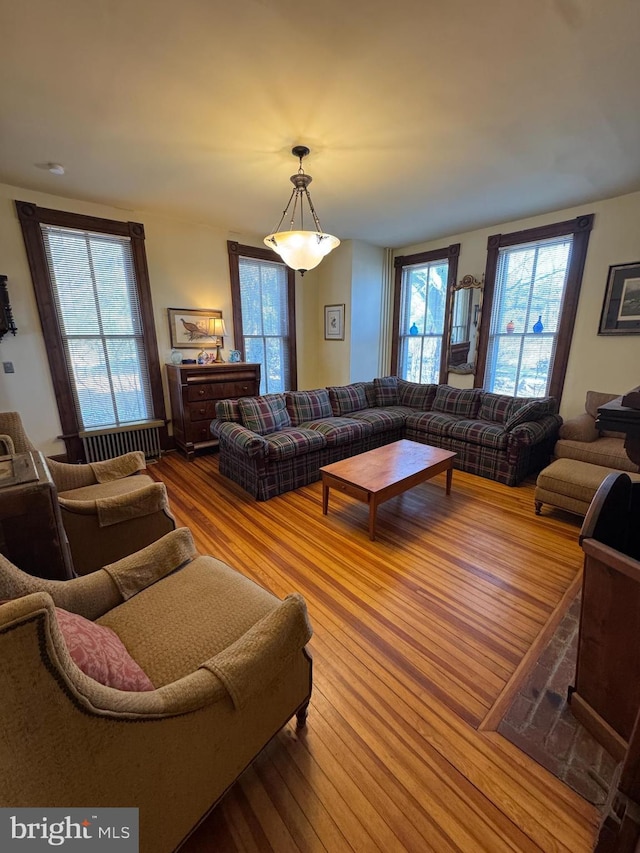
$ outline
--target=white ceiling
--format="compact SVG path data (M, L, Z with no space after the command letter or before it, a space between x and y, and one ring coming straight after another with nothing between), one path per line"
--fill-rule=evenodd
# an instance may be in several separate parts
M245 233L265 234L274 229L287 200L297 163L289 149L299 142L312 148L304 169L314 177L311 192L323 229L340 237L396 247L640 189L640 0L394 0L327 0L305 4L279 0L0 0L0 182L130 209L153 211ZM64 164L67 173L59 178L35 166L51 160Z

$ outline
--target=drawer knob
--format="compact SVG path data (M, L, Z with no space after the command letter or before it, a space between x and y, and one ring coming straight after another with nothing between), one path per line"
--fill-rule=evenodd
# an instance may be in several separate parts
M245 391L249 390L247 385L243 385L245 386L242 386L242 390Z
M199 413L204 415L206 411L206 409L205 408L201 408L199 411Z
M203 389L199 389L199 394L200 396L204 396L205 392L205 390Z

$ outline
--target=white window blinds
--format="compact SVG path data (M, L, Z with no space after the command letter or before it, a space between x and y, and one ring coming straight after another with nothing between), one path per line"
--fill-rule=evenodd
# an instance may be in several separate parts
M491 392L523 397L542 397L548 393L557 343L573 240L572 235L501 249L499 253L490 326L484 387Z
M242 327L245 356L248 362L261 363L261 382L260 393L281 393L291 389L289 312L288 301L288 274L284 264L243 256L239 257L239 269Z
M41 225L43 239L66 361L73 390L79 424L85 429L123 425L151 419L153 415L148 368L144 346L141 314L130 242L128 238L50 226Z

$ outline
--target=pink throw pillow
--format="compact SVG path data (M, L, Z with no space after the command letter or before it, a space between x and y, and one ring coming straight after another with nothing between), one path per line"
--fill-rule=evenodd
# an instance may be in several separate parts
M56 607L56 615L58 624L72 659L85 674L102 684L124 691L138 692L155 690L154 685L144 671L133 659L116 633L109 628L97 624L78 615Z

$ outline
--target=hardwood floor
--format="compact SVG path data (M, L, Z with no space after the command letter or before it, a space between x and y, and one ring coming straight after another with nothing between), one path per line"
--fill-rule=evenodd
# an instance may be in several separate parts
M533 851L578 853L591 850L598 815L595 809L491 729L518 667L551 620L581 568L582 553L577 544L579 520L567 515L533 515L533 482L514 488L455 471L451 496L445 497L445 474L385 503L379 510L376 542L368 541L368 506L332 493L330 514L323 517L320 482L260 504L218 473L217 455L198 456L191 464L173 452L150 468L151 475L165 482L178 524L190 526L200 551L218 556L280 597L295 589L305 596L313 626L314 690L306 729L299 733L290 722L263 752L181 850L185 852L269 851L399 851L424 852Z

